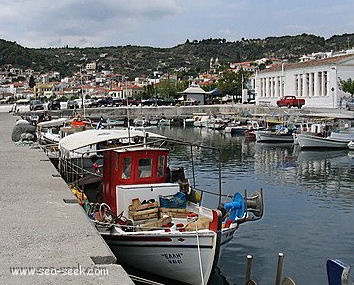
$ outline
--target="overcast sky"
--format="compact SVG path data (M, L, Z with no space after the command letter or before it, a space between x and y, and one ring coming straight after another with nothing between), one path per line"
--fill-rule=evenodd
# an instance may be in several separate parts
M67 45L71 47L94 47L132 45L160 47L173 47L188 40L200 40L210 38L223 38L229 41L236 41L242 38L254 39L272 36L293 35L305 33L321 36L328 38L334 34L354 33L354 0L348 0L198 0L21 0L0 0L0 38L9 41L15 41L19 44L26 47L61 47Z

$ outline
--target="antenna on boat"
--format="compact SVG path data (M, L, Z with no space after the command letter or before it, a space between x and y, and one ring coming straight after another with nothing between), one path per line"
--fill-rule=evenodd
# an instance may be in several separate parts
M221 169L221 151L222 150L218 149L218 164L219 180L219 198L218 205L221 205L222 187L222 185L221 178L222 180Z
M130 146L130 120L129 111L128 104L129 106L127 93L128 91L126 90L128 90L127 86L128 82L127 83L128 77L126 77L126 81L125 88L126 92L125 93L126 102L127 112L127 117L128 123L127 121L128 133L128 143Z

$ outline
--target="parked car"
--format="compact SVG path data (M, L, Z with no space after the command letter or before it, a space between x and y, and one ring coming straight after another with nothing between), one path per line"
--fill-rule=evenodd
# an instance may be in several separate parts
M87 108L98 107L98 103L97 100L93 99L85 99L84 102L84 106Z
M48 104L48 110L60 110L61 106L60 101L58 100L51 100L53 101L49 101Z
M354 98L350 98L346 101L346 105L345 106L347 110L354 110Z
M124 103L124 99L120 98L113 98L113 100L112 105L115 106L122 106Z
M30 111L40 110L44 110L44 106L42 102L39 100L31 100L30 103Z
M102 98L98 100L97 101L98 107L102 107L113 106L113 99L110 97L105 97L107 98Z
M69 100L67 103L67 109L78 109L79 107L79 105L77 101L73 100Z
M305 100L301 98L302 99L298 99L294 96L285 96L276 102L276 103L278 107L280 107L285 106L289 108L293 107L297 107L297 108L301 109L302 106L305 105Z

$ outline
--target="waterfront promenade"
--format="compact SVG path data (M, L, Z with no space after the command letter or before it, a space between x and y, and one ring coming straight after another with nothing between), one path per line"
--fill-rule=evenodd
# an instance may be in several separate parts
M116 259L87 217L82 208L75 202L75 198L59 175L57 171L41 149L28 146L16 146L11 139L11 134L17 118L8 112L0 112L0 146L1 192L0 196L1 208L0 220L2 231L0 238L1 255L0 260L0 284L96 284L134 284L121 266L115 264Z

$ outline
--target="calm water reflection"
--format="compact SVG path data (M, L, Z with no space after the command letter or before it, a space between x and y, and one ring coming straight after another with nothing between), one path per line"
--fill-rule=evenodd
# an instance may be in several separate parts
M202 129L188 128L164 128L157 131L168 136L202 143L209 146L215 146L221 149L222 174L223 180L222 184L223 192L231 194L246 189L250 193L263 187L265 196L265 215L261 221L242 225L238 234L223 250L219 264L220 273L212 278L210 284L243 284L244 280L246 255L250 254L254 256L252 276L260 284L274 284L278 252L283 252L285 256L284 261L283 276L289 276L295 280L297 284L327 284L325 261L330 258L338 258L349 264L354 265L354 155L347 151L301 151L292 145L275 145L257 144L242 137L233 137ZM218 161L215 152L207 150L197 150L194 155L198 185L217 191ZM183 148L176 148L171 160L180 163L190 159L190 153ZM212 197L208 197L205 203L210 204L215 202Z

